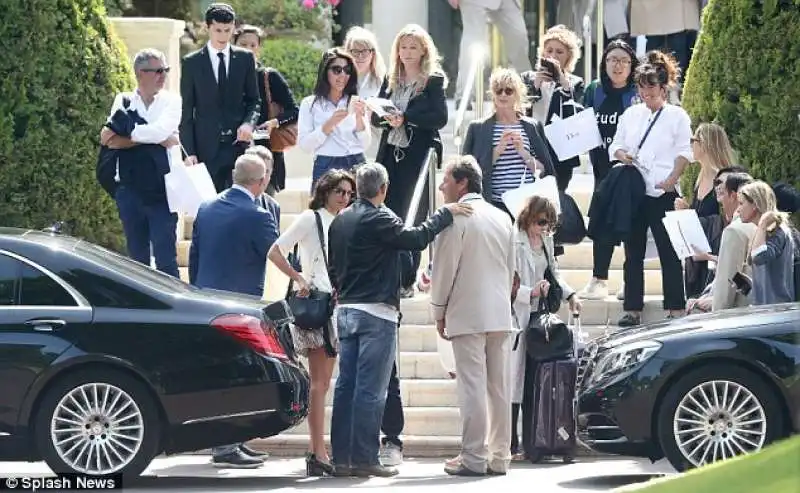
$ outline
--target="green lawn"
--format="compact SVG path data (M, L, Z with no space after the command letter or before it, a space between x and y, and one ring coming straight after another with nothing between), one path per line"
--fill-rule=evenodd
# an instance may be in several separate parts
M715 492L726 493L800 493L800 436L771 445L771 446L757 453L706 466L666 480L658 480L647 486L636 490L636 493L709 493Z

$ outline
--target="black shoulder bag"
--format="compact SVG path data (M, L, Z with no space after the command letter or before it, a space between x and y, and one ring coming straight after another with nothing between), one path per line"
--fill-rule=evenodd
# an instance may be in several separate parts
M536 361L544 361L568 358L574 351L574 341L572 332L566 323L562 321L556 313L560 306L563 291L552 272L549 262L550 257L545 247L545 254L548 261L548 266L545 272L545 278L550 284L548 295L539 297L539 302L536 312L531 312L525 332L526 342L526 351L529 357Z
M312 288L307 296L300 296L292 290L294 280L290 280L287 290L286 299L291 309L297 327L305 330L326 329L333 311L332 294ZM322 222L319 213L315 211L316 226L325 265L327 272L328 264ZM327 330L323 330L327 340Z

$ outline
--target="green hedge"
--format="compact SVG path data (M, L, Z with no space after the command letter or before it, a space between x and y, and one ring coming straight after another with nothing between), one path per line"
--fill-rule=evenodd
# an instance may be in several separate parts
M282 73L298 102L304 97L312 94L316 81L318 66L322 56L323 50L314 46L308 42L288 39L276 39L274 40L265 40L262 45L261 60L265 65L276 69Z
M95 169L100 128L108 115L115 93L132 87L132 74L125 49L109 28L102 0L4 0L0 36L4 43L0 56L0 66L5 67L0 85L0 225L41 229L58 220L67 222L73 235L119 250L123 246L121 229L115 205L95 181Z
M724 127L740 157L741 164L749 168L755 177L773 183L780 180L800 185L800 162L797 157L800 146L800 22L800 0L710 0L703 16L703 25L686 78L683 103L694 124L715 121ZM684 192L690 192L697 172L686 173L682 181Z

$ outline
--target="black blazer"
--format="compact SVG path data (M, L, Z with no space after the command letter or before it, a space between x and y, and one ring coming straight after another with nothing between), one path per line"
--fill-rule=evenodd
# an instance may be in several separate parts
M216 155L220 144L220 137L223 132L233 132L234 140L237 128L245 122L255 127L260 113L260 100L256 77L255 60L251 52L234 46L230 46L230 59L225 94L219 98L217 81L210 61L208 48L205 46L199 50L185 56L181 63L181 94L183 102L181 122L179 128L181 141L188 155L195 155L200 162L210 163Z
M299 113L299 107L287 82L281 73L275 69L259 65L256 70L258 84L258 88L261 102L260 107L260 114L257 122L259 125L265 122L270 118L277 118L279 126L283 126L289 124L297 122ZM267 78L270 86L270 94L274 102L280 104L283 108L283 112L279 115L268 115L268 108L271 101L267 99L266 90L266 86Z
M493 114L482 120L474 120L468 126L463 145L462 154L472 155L478 162L482 170L483 180L483 195L486 200L492 202L492 176L494 164L493 155L494 146L493 141L494 128L497 117ZM520 122L527 135L530 142L532 152L539 161L544 165L545 170L541 176L553 175L557 158L548 144L543 129L542 123L528 117L520 117Z
M557 84L553 92L544 125L550 124L553 120L553 116L557 115L561 118L568 118L585 109L580 103L582 101L585 90L585 84L582 78L573 74L568 74L568 78L573 89L569 90L564 89L560 84ZM535 88L533 81L536 72L530 71L526 71L521 75L534 102L538 101L542 96L540 90ZM555 162L558 167L574 168L580 166L580 158L576 156L560 163L556 158ZM529 108L526 116L532 116L532 112ZM565 104L571 102L578 104L578 106L571 104Z
M445 127L448 121L448 112L444 87L445 77L439 74L431 74L423 90L411 98L404 113L404 120L407 129L413 128L413 137L409 147L413 149L406 153L407 156L417 156L417 150L425 152L431 147L436 147L439 163L442 158L442 145L439 130ZM372 126L384 129L376 156L376 162L383 162L387 152L387 143L389 126L387 122L373 113L371 119ZM379 92L378 97L390 99L391 93L388 89L388 78L385 78Z

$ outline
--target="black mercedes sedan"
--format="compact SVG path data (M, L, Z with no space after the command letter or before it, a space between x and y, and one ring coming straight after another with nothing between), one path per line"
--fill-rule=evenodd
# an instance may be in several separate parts
M307 414L309 376L294 354L287 327L292 318L284 303L267 305L256 298L198 289L103 248L72 237L43 232L0 228L0 461L45 461L56 473L139 475L157 454L173 454L275 435L300 423Z
M578 383L578 427L580 439L594 450L607 453L647 457L654 461L666 457L679 472L761 449L769 443L800 431L800 303L729 310L669 320L618 331L596 339L587 346L580 360Z

